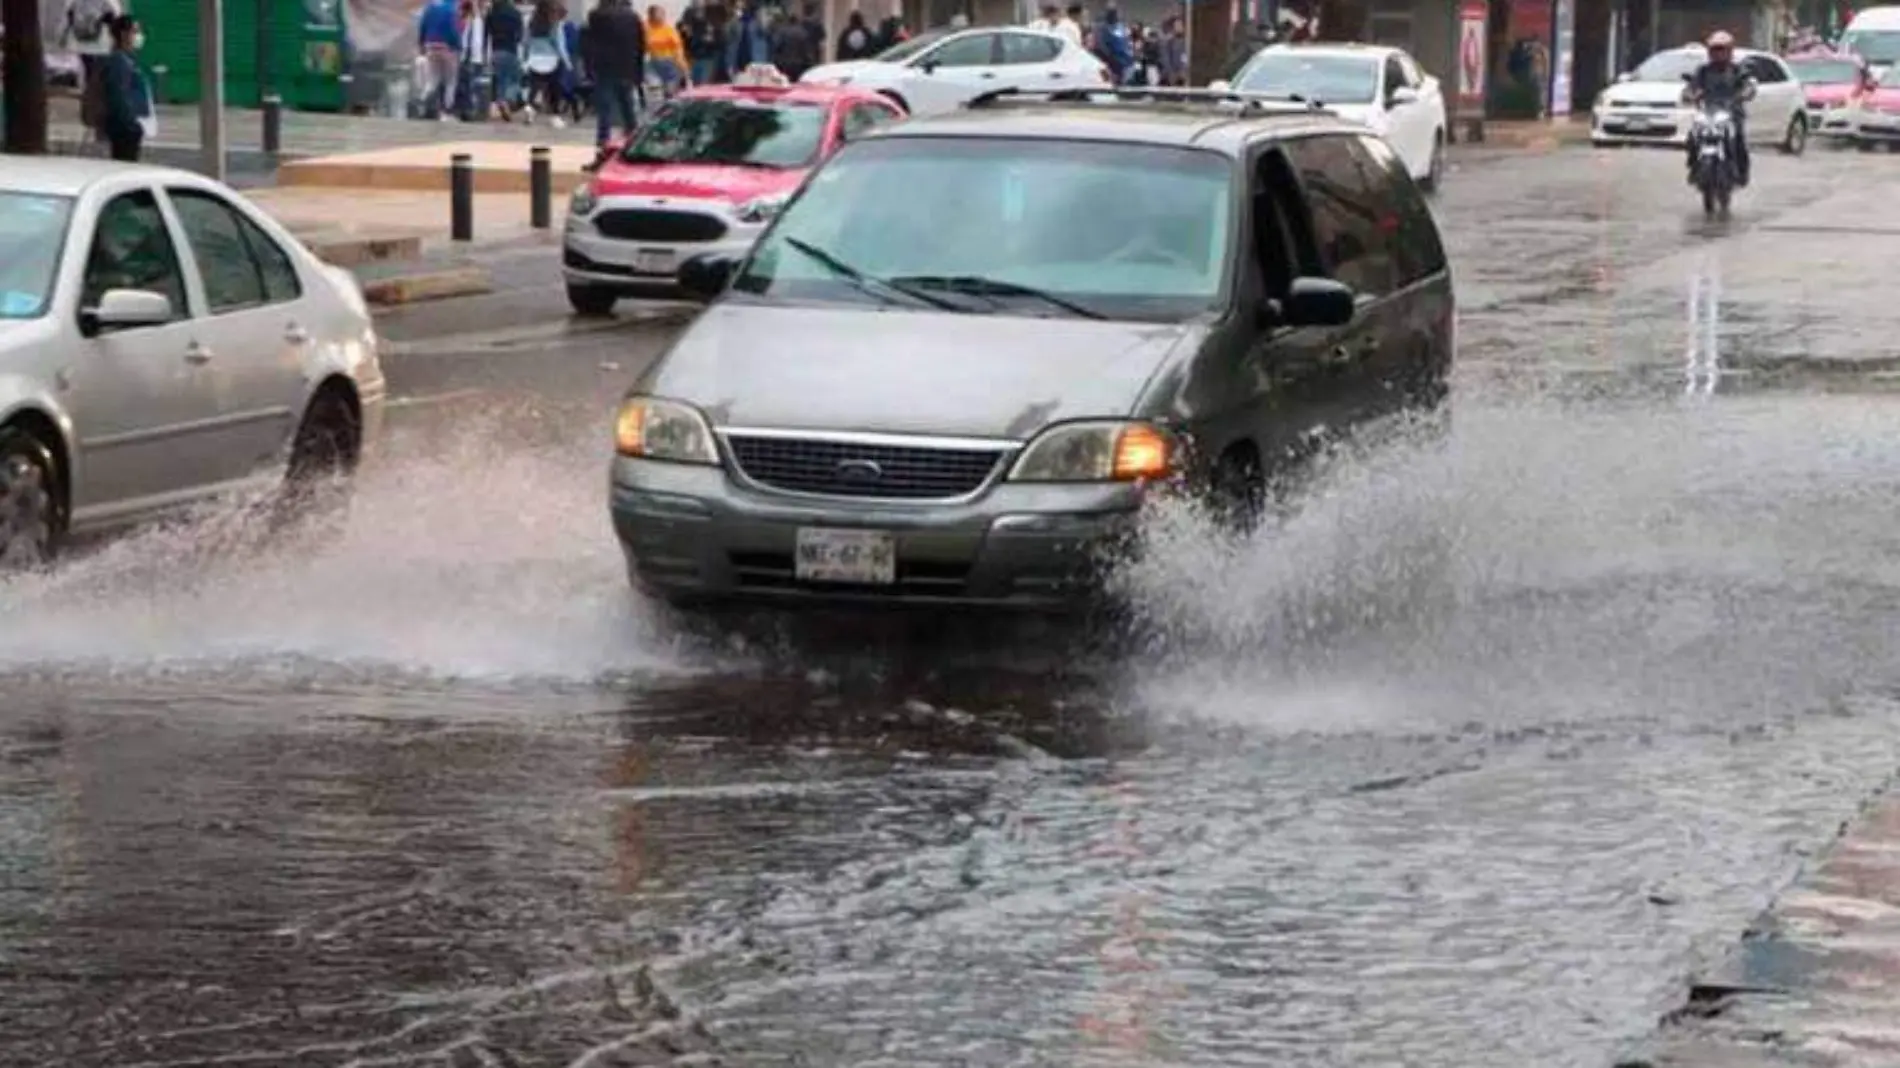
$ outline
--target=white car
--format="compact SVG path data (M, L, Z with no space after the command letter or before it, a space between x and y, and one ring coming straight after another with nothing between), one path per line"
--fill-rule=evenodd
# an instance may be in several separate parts
M1592 140L1596 144L1658 143L1684 145L1694 111L1683 102L1684 78L1707 60L1706 48L1698 44L1656 53L1601 92L1592 110ZM1778 145L1795 155L1805 148L1810 132L1804 89L1785 62L1775 55L1737 48L1734 61L1754 76L1758 95L1746 105L1748 142Z
M879 91L915 117L950 112L983 93L1012 88L1027 91L1098 88L1112 84L1109 72L1099 59L1057 35L1023 28L987 27L924 33L871 59L832 63L809 69L800 79L801 84L845 84Z
M1444 176L1447 122L1445 102L1439 80L1425 72L1409 54L1397 48L1376 45L1286 43L1261 48L1228 82L1217 81L1210 87L1276 98L1296 98L1320 104L1343 117L1366 125L1390 143L1415 180L1428 191L1438 188Z
M84 159L0 156L0 562L0 566L31 566L50 559L67 536L154 518L228 492L351 473L380 426L386 389L370 315L353 275L320 262L280 225L221 184L178 170Z

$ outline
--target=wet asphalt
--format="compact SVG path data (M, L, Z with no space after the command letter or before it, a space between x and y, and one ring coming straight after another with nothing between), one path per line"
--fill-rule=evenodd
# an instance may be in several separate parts
M0 1064L85 1066L680 1065L1607 1065L1647 1035L1684 986L1900 764L1900 378L1900 159L1818 150L1796 160L1763 153L1732 221L1704 222L1672 152L1573 150L1468 157L1438 201L1462 297L1455 432L1439 447L1397 442L1328 464L1301 510L1242 545L1220 540L1186 515L1157 515L1146 558L1117 577L1144 625L1141 644L1041 627L765 618L735 629L681 625L628 593L604 513L605 434L612 401L669 336L665 310L628 308L611 324L569 321L550 264L523 255L498 294L391 313L392 428L339 541L269 547L229 515L132 537L0 594Z

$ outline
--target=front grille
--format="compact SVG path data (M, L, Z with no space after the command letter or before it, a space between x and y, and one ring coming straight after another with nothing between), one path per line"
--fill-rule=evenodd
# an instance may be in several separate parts
M665 243L698 243L715 241L725 236L728 228L726 222L715 216L698 212L654 209L616 209L600 212L593 224L602 235L613 239Z
M1006 447L957 448L862 444L820 439L800 439L735 434L726 437L734 460L744 476L763 485L788 491L846 497L925 500L955 498L974 492L988 480L1006 453Z

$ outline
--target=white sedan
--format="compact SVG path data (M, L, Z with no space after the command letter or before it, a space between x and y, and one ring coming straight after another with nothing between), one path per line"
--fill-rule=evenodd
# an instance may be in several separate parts
M0 156L0 325L0 567L34 566L51 558L68 535L128 525L248 487L304 486L352 473L381 420L386 389L370 314L352 275L318 261L288 232L227 187L183 171L92 160Z
M1445 101L1438 78L1425 73L1409 54L1397 48L1376 45L1287 43L1263 47L1227 82L1216 81L1212 88L1276 98L1295 98L1319 104L1346 118L1366 125L1390 143L1413 177L1429 192L1441 185L1446 165L1447 122Z
M1600 94L1592 110L1592 141L1598 145L1641 143L1685 144L1694 109L1683 103L1684 77L1706 62L1706 49L1699 44L1654 53L1633 71L1624 73ZM1752 143L1777 143L1786 151L1797 155L1805 148L1810 132L1804 87L1781 58L1765 53L1737 48L1734 61L1754 76L1758 93L1746 107L1748 140Z
M1057 35L1023 28L1004 27L952 30L921 34L871 59L826 64L807 70L799 80L804 84L848 84L881 92L914 116L949 113L983 93L1011 88L1027 91L1098 88L1112 83L1108 69L1093 55Z

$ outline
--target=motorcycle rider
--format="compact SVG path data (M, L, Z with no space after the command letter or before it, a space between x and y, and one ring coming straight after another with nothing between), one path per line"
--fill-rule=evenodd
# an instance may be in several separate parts
M1747 145L1744 104L1755 95L1756 86L1753 77L1734 60L1734 39L1727 31L1716 31L1706 41L1707 60L1690 75L1685 95L1691 104L1707 104L1728 109L1732 117L1733 145L1738 187L1748 186L1750 173L1750 158ZM1688 147L1688 180L1693 185L1695 178L1695 147L1692 140Z

